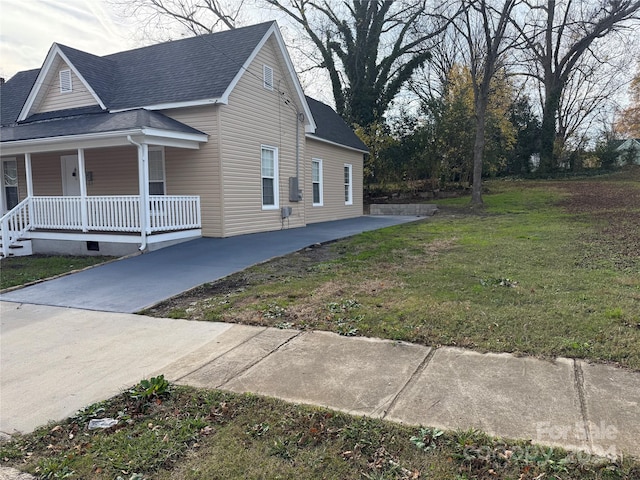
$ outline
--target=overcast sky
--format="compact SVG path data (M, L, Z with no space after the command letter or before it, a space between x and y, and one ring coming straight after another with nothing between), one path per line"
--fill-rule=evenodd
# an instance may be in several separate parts
M49 49L54 42L66 45L94 54L103 55L135 47L130 29L123 25L111 11L108 5L101 0L0 0L0 75L7 79L19 71L41 67Z

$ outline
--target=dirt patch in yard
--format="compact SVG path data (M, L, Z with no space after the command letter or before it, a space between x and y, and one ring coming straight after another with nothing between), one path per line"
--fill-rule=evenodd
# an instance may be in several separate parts
M209 299L217 299L226 295L240 294L247 288L266 283L276 282L285 278L301 278L308 274L310 270L317 269L319 265L325 265L343 255L345 251L331 242L323 244L317 244L286 256L274 259L263 264L229 276L214 282L204 284L152 307L142 313L163 317L176 315L178 309L186 310L197 303ZM256 324L256 319L261 316L257 313L244 320L236 319L240 323L247 323Z
M612 176L606 181L569 181L561 183L561 187L571 194L560 203L569 213L583 215L596 221L597 233L590 238L584 240L593 243L597 243L602 249L615 254L617 267L626 268L636 266L640 258L640 194L640 168L629 167Z

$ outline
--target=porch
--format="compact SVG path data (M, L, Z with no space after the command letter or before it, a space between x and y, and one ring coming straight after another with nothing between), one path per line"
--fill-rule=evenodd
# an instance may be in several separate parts
M96 244L102 242L112 245L128 245L128 251L148 250L150 245L168 244L199 237L202 233L200 195L195 195L188 171L193 165L191 153L207 141L207 135L157 112L138 110L115 113L86 111L81 107L51 120L46 114L36 114L24 123L2 127L2 193L0 200L1 255L8 256L19 241L32 241L34 245L55 242L67 245L87 245L82 252L62 252L35 248L33 252L95 254Z
M0 219L2 254L5 258L10 255L12 247L25 240L69 242L90 242L94 249L99 250L99 242L118 244L139 244L141 249L147 249L149 245L187 240L201 236L200 196L179 195L148 195L148 208L142 203L140 195L120 195L116 196L28 196Z

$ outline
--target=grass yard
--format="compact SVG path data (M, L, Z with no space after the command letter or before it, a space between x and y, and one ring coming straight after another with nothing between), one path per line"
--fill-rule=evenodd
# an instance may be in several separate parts
M289 255L193 290L157 306L145 313L198 320L220 320L289 328L326 329L346 335L368 335L438 345L455 345L475 349L545 356L580 357L640 369L640 168L598 179L536 182L490 181L484 210L474 211L466 208L467 198L441 202L441 213L432 219L370 233ZM168 385L163 379L152 379L103 402L89 406L68 419L0 444L0 465L15 467L45 478L140 480L251 479L303 478L308 479L579 480L640 479L640 462L631 458L610 459L491 437L477 431L444 432L433 428L412 427L259 397ZM107 429L88 430L90 420L107 417L119 420Z
M545 357L564 356L614 363L640 370L640 169L630 169L610 176L568 181L489 181L484 210L470 211L467 198L440 202L442 212L431 219L368 233L280 258L193 290L144 312L156 316L267 325L285 328L330 330L342 334L380 337L434 345L451 345L484 351L507 352Z
M102 263L114 257L94 256L65 256L31 255L33 256L11 257L0 259L0 290L37 281Z
M479 479L563 479L640 479L640 464L630 458L611 460L518 442L490 438L477 431L443 432L437 429L409 427L255 396L171 386L148 395L148 386L138 386L110 400L90 406L64 422L49 425L31 434L0 446L2 465L17 466L42 478L158 480L217 479L421 479L456 480ZM118 418L118 424L105 430L87 430L90 419L103 417Z

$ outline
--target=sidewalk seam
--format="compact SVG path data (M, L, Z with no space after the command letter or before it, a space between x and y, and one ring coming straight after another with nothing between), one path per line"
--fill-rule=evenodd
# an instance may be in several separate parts
M189 372L174 380L174 382L178 382L189 376L202 369L211 363L219 359L228 353L233 351L239 348L263 333L269 328L265 327L254 335L253 335L232 348L224 352L212 359Z
M298 333L289 338L280 344L265 355L251 363L241 370L235 375L215 387L217 389L223 388L227 384L233 380L241 376L253 367L281 349L281 348L300 336L305 332L299 330ZM270 330L267 327L261 334L265 331ZM258 337L257 336L251 337L253 338Z
M384 412L381 418L385 419L390 411L394 408L400 397L408 388L414 381L427 367L431 361L436 352L437 348L435 347L429 347L430 349L421 362L403 386L394 397L388 407Z
M584 374L579 360L573 358L574 370L574 383L577 393L580 406L580 411L583 422L586 440L591 453L594 453L593 437L592 439L591 427L589 422L584 385Z

